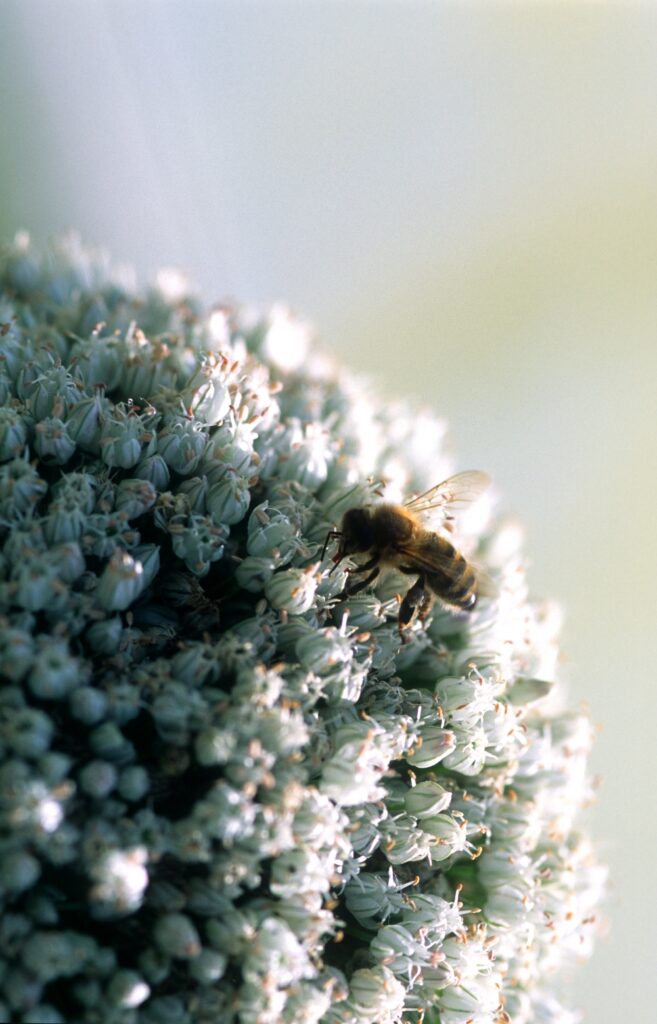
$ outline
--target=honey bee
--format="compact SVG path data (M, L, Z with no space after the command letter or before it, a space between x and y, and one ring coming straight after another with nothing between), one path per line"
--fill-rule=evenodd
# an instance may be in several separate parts
M489 486L490 478L481 471L466 471L452 476L421 494L410 498L401 505L383 503L370 507L355 507L344 513L340 529L328 531L322 554L322 559L332 538L339 538L339 548L333 559L333 571L345 557L368 555L367 560L349 570L354 577L346 587L343 596L354 595L374 582L382 568L393 568L404 574L418 577L401 601L399 611L399 632L409 628L417 617L426 618L435 597L448 606L468 611L474 608L479 594L487 591L483 577L455 547L443 532L429 528L426 519L437 510L442 510L444 522L451 520L450 509L474 500Z

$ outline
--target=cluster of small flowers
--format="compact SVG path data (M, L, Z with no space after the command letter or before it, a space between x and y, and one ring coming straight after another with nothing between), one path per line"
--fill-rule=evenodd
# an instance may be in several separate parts
M402 645L396 622L398 580L392 574L375 589L345 599L346 571L321 555L325 536L348 508L427 487L449 474L440 420L380 401L309 343L309 328L278 306L264 319L228 306L204 312L180 279L168 271L146 292L72 236L40 255L23 234L0 257L0 816L0 1018L32 1024L278 1024L392 1024L424 1020L433 1024L556 1023L570 1018L546 987L564 958L589 954L604 874L573 823L591 793L585 765L592 733L586 719L559 709L555 677L557 613L528 601L518 530L493 519L484 500L457 524L459 547L485 564L497 587L470 615L437 607Z

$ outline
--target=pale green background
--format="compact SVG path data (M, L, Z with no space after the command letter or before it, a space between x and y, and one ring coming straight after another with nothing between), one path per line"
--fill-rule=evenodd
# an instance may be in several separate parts
M212 300L229 296L265 304L282 297L317 323L324 340L356 367L373 369L385 388L426 399L448 417L458 466L491 470L506 505L526 520L534 593L558 596L567 611L564 668L575 704L587 703L601 728L592 767L604 780L591 822L612 869L611 934L576 979L573 992L592 1022L652 1024L657 1014L655 764L657 724L655 565L657 330L657 7L645 5L248 4L0 0L1 234L28 227L39 241L71 224L147 274L163 263L183 265Z

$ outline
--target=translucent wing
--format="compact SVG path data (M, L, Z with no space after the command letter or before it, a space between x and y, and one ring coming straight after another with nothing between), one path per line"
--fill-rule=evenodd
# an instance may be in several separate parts
M404 506L417 515L421 515L430 511L441 509L446 513L453 507L476 500L490 486L490 477L484 472L474 470L462 472L452 476L421 494L411 498L404 502Z
M399 546L397 550L402 562L417 569L418 574L423 572L436 573L443 573L449 577L453 566L453 556L437 547ZM476 581L475 587L478 597L496 597L499 589L491 578L479 565L468 560L469 567L474 572Z

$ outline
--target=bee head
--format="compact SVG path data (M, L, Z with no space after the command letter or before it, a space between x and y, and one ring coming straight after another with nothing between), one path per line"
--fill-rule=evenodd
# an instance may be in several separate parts
M354 508L349 510L344 514L342 522L342 539L340 551L341 558L354 553L367 551L373 546L374 538L372 528L370 510L362 508Z

